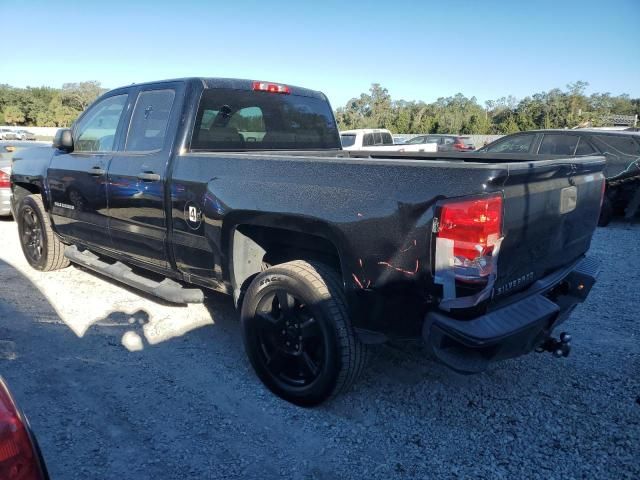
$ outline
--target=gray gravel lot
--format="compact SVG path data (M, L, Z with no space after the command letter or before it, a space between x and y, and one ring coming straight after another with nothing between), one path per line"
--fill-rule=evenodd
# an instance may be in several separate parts
M295 479L388 478L640 478L640 316L638 312L640 273L640 221L632 225L620 222L598 230L590 253L599 257L606 266L587 303L580 305L565 327L574 336L572 356L561 360L538 354L500 363L483 375L460 376L429 360L418 345L397 345L378 348L363 380L349 393L312 411L298 408L273 397L254 376L242 350L238 320L230 298L211 293L205 305L178 307L161 304L76 267L45 274L32 271L23 259L14 222L0 220L0 372L8 381L37 434L53 479L291 478Z

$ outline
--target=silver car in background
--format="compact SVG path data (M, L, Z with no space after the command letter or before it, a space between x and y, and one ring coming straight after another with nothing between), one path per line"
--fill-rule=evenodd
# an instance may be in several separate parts
M0 140L17 140L18 136L15 131L12 130L8 128L0 128Z

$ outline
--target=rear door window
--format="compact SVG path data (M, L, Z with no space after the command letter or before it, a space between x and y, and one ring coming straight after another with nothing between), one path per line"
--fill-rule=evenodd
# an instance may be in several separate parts
M370 146L374 145L374 135L371 133L367 133L363 135L363 146Z
M379 132L375 132L374 135L374 145L382 145L383 143L382 138L382 134Z
M245 150L280 150L340 149L341 145L338 131L330 106L324 99L300 95L278 94L260 91L217 88L203 91L198 111L191 146L192 150L217 150L222 151Z
M505 139L487 148L486 152L501 153L528 153L535 138L535 134L523 134L521 135L516 135Z
M143 91L139 95L135 105L128 133L125 147L125 151L156 151L164 148L168 124L175 96L175 92L172 88L163 90Z
M385 145L392 145L393 143L393 138L389 132L384 132L381 134L382 138L382 144Z
M405 144L421 144L425 143L426 136L419 136L417 137L415 137L405 142Z
M538 150L538 154L561 155L573 156L575 152L580 137L576 135L554 134L544 134L542 141Z

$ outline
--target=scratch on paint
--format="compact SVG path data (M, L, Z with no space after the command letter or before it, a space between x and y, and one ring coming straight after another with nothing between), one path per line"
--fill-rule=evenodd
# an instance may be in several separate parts
M412 245L405 249L404 250L400 250L400 253L404 253L417 246L417 240L414 239Z
M408 270L397 267L393 265L388 262L378 262L378 265L382 265L395 270L396 271L403 273L407 275L416 275L419 269L419 261L420 260L416 259L416 263L415 270L413 271Z

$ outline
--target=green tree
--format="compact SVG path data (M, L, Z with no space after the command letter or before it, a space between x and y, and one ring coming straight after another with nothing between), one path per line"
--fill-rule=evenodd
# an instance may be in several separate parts
M25 115L19 107L15 105L8 105L3 112L4 118L6 123L15 125L19 124L23 124L25 120Z
M62 87L61 98L63 104L77 111L82 112L99 96L105 91L100 87L100 82L94 81L85 81L87 82L73 83L65 83Z

